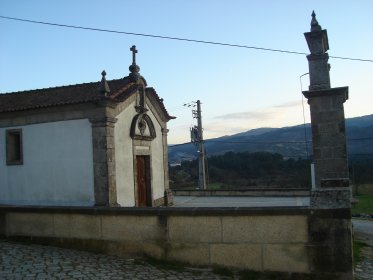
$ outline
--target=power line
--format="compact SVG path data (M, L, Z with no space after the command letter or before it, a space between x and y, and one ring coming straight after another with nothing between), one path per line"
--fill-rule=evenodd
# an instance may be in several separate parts
M193 39L177 37L166 36L150 34L130 32L97 28L79 26L75 25L62 24L47 22L24 19L4 16L0 15L0 18L10 20L39 24L53 26L68 28L87 30L93 31L113 33L154 38L172 40L182 41L189 42L206 44L223 46L241 48L250 49L283 53L301 55L308 55L307 53L280 49L267 48L237 44L219 42L202 40ZM373 59L366 59L346 57L334 56L329 56L330 58L348 60L364 62L373 62Z

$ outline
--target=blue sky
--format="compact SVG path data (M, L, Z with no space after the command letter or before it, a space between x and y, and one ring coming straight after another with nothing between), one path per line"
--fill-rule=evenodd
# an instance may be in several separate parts
M303 123L300 75L309 72L306 56L157 39L126 35L61 28L0 19L0 93L97 81L101 79L101 70L106 69L108 79L117 79L128 75L131 56L130 47L135 44L139 51L137 58L141 73L163 99L169 112L178 118L169 122L169 143L189 142L189 128L194 122L190 109L181 105L192 101L201 100L205 138L232 134L259 127L280 127ZM309 53L303 33L309 31L312 9L316 12L320 25L329 32L329 55L373 59L373 0L346 1L342 0L321 1L269 0L253 1L245 0L144 0L140 1L112 0L107 1L85 0L0 0L0 15L49 22L105 29L195 39ZM332 87L350 86L350 98L345 104L346 117L360 116L373 113L373 63L330 59ZM301 79L303 90L307 89L309 81L307 75ZM309 123L308 106L305 102L306 119Z

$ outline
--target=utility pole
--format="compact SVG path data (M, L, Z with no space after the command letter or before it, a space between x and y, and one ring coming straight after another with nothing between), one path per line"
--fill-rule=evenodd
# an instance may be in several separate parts
M199 160L199 189L202 190L206 190L206 181L205 162L205 152L203 138L202 120L201 111L201 105L200 100L197 100L197 120L199 136L198 142Z
M201 108L201 104L200 100L196 100L198 101L191 104L185 104L185 106L191 107L195 107L195 103L197 106L197 110L192 110L193 115L194 116L192 117L197 119L197 126L192 127L191 130L191 142L195 143L197 147L198 151L199 163L198 168L199 166L199 170L198 175L199 173L198 188L201 190L206 190L206 169L205 164L206 156L204 147L203 134L202 121Z

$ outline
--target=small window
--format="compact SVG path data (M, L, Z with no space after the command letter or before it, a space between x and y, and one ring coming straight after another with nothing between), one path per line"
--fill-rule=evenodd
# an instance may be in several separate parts
M23 163L23 159L22 138L22 130L20 129L13 129L11 130L7 130L6 133L6 157L7 165L22 165Z

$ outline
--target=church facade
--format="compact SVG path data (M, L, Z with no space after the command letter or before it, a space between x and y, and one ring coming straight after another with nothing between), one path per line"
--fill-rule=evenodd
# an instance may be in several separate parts
M174 118L168 114L163 103L153 88L147 86L146 80L138 73L140 69L136 62L136 47L132 46L133 58L129 76L114 80L106 80L106 74L103 70L101 82L88 83L4 94L0 94L0 205L44 205L67 206L113 206L134 207L158 206L167 204L168 178L167 122Z

